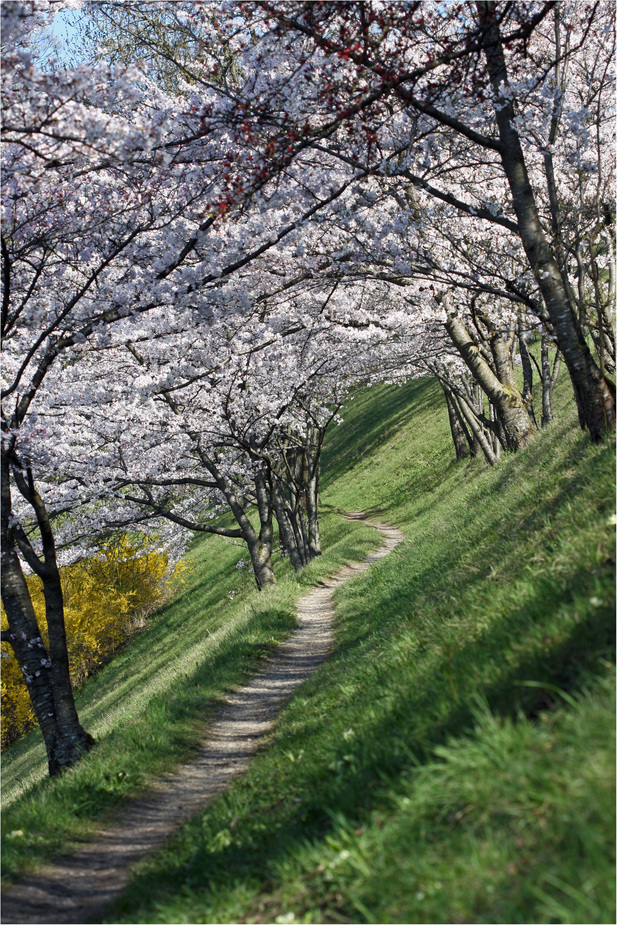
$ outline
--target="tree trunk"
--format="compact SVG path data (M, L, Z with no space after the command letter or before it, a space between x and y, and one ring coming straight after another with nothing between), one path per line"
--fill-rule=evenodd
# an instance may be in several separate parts
M505 440L505 433L499 417L499 411L491 401L489 409L489 415L494 429L491 431L493 451L497 460L500 459L502 447L505 447L504 438Z
M309 425L305 453L305 497L308 528L308 543L309 555L311 559L321 555L321 543L318 518L318 498L320 467L319 461L320 447L319 435L316 436L314 429Z
M455 450L456 460L462 460L470 455L471 437L468 432L462 419L451 390L450 390L440 378L440 382L445 396L452 438Z
M318 477L316 473L308 481L306 492L306 499L308 532L309 556L312 559L322 554L320 532L319 528L317 500L318 492Z
M496 0L478 0L477 7L481 24L485 29L485 49L487 68L493 90L495 115L501 143L500 157L511 191L522 244L538 286L542 294L556 334L558 346L563 356L571 378L577 401L581 426L588 429L593 440L598 441L604 433L615 428L615 394L593 358L576 317L570 306L557 261L544 235L517 130L514 123L515 115L513 104L501 91L508 86L508 76L499 27Z
M292 556L296 555L303 566L321 553L321 543L318 519L319 461L323 433L308 422L303 444L298 445L298 437L289 432L282 436L280 447L280 464L275 473L275 509L286 547L295 566Z
M488 463L493 466L497 465L498 460L492 449L491 443L487 438L481 425L467 401L462 395L459 395L459 402L461 410L470 429L473 433Z
M276 582L271 560L273 536L272 511L272 502L264 475L259 471L255 479L257 506L260 522L260 531L256 532L248 516L233 487L220 472L214 461L203 454L201 460L216 482L217 486L225 498L237 522L248 549L257 588L261 590L269 584Z
M245 537L252 565L255 580L258 590L262 590L270 584L275 583L276 579L272 568L271 557L271 546L269 546L258 538L253 531L250 536Z
M541 372L542 394L542 415L541 424L544 427L552 423L553 418L552 413L552 394L559 372L561 356L558 350L556 353L552 369L550 360L549 349L550 342L547 334L543 331L541 337Z
M2 583L2 600L8 619L8 631L1 637L11 645L25 681L32 706L44 739L50 776L58 772L59 768L56 753L59 735L51 677L49 655L42 641L23 572L17 554L14 550L3 550Z
M49 640L49 653L44 645L10 525L11 509L10 468L8 459L3 454L2 465L2 600L6 611L9 629L3 637L12 647L25 680L33 708L45 742L49 774L53 776L76 763L94 745L94 740L83 728L79 722L70 679L62 594L53 541L42 531L46 566L39 566L48 573L40 576L43 582ZM36 512L40 525L41 507Z
M64 617L64 605L59 571L56 566L52 575L43 578L43 585L49 640L49 650L51 661L51 677L58 724L61 730L70 730L70 734L61 747L66 750L66 755L62 756L61 764L73 764L77 757L71 758L75 749L81 752L91 747L93 740L83 729L79 721L70 680L70 671Z
M520 393L516 387L510 384L503 384L497 377L472 339L463 321L455 315L450 306L447 293L441 297L447 312L446 329L458 351L477 382L498 410L506 435L508 449L515 450L529 442L534 433L534 427Z
M258 589L261 590L269 584L276 581L271 561L273 540L273 509L271 491L262 470L257 468L254 478L260 527L258 536L246 537Z
M293 568L298 573L302 568L304 564L299 550L289 514L286 508L288 503L284 497L280 486L275 478L273 486L273 497L275 513L279 527L279 533L282 545L289 557Z
M524 332L519 321L518 333L519 351L521 358L523 374L523 387L522 398L528 410L531 419L535 427L537 427L536 419L533 407L533 368Z

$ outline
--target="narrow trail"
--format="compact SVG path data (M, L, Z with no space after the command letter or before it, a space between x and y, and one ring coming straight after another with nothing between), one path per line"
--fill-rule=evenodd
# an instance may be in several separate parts
M297 628L287 641L276 649L257 676L246 686L232 694L205 730L203 743L195 760L176 769L173 774L159 781L144 798L132 801L124 807L118 821L100 832L96 840L84 844L78 853L60 859L56 864L29 876L4 892L2 899L2 923L83 923L93 918L122 894L133 866L148 853L156 849L189 817L226 789L232 778L245 770L261 739L273 727L282 706L300 684L327 659L333 647L334 589L392 551L404 538L397 528L365 519L363 512L345 515L350 519L363 520L381 531L385 543L364 561L344 567L334 576L299 600Z

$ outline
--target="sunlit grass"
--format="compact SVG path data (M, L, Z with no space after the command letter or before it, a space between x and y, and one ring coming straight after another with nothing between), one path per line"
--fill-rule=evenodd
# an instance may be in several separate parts
M324 464L325 558L311 566L304 585L346 557L361 558L378 539L369 527L344 522L335 511L364 509L404 530L405 544L337 591L337 648L329 662L297 692L247 774L138 868L124 899L107 915L108 922L614 922L614 446L608 441L595 447L577 430L566 383L558 396L558 423L496 468L454 462L443 398L434 383L421 381L399 389L380 387L359 394L328 442ZM87 761L62 781L39 785L17 800L9 824L32 839L28 852L9 856L11 868L81 830L90 817L141 786L150 774L188 753L197 733L196 717L206 715L225 688L246 675L259 654L290 630L298 584L291 578L263 597L242 587L231 605L227 595L239 580L233 567L240 551L221 543L209 559L196 550L201 562L182 596L123 654L136 665L98 678L85 690L82 711L96 723L96 691L109 697L118 684L117 710L134 710L120 686L142 671L131 696L141 705L125 729L112 726ZM181 676L183 654L197 660L181 687L172 680L144 705L166 666L165 646ZM39 847L30 832L62 803L67 821ZM192 600L207 589L213 594L195 617L181 634ZM211 634L227 634L215 651Z
M213 537L198 541L188 557L184 583L172 602L151 618L147 627L78 693L77 702L82 724L97 738L97 747L74 769L53 782L46 778L46 761L40 732L35 730L3 754L3 878L9 878L24 864L42 859L100 824L101 816L124 800L142 791L155 776L190 758L206 721L227 691L252 676L263 658L294 629L296 598L321 578L336 571L342 563L361 559L381 541L375 529L326 515L322 526L329 553L309 566L299 580L291 575L288 564L277 561L278 585L262 593L256 591L249 573L234 567L246 554L242 546Z
M337 510L366 509L402 527L407 543L338 592L338 649L330 660L285 709L269 747L258 755L248 774L206 811L197 815L168 847L144 863L127 894L106 921L147 922L413 922L612 921L614 853L612 658L614 601L613 450L609 443L594 448L578 431L571 415L497 468L453 463L444 409L433 383L418 383L401 390L375 389L358 397L328 445L324 503Z

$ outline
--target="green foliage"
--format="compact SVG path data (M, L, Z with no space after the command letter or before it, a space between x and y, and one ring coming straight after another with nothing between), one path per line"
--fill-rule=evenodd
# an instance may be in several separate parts
M144 5L105 2L83 9L79 18L80 34L79 54L87 58L125 67L137 64L154 81L172 95L179 92L181 84L194 84L205 80L228 88L237 85L240 74L238 63L227 42L222 41L215 25L216 11L209 12L207 5L198 16L187 20L178 4L150 4Z

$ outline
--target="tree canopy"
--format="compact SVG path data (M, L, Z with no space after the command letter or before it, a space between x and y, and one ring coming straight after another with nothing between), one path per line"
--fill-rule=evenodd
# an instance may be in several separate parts
M75 761L92 743L76 716L68 674L59 565L91 553L96 539L121 526L157 536L177 558L194 531L220 533L246 542L258 588L274 580L271 564L274 525L296 570L320 553L318 517L319 460L324 435L351 389L362 383L434 374L444 387L457 457L481 455L494 466L501 451L515 451L551 420L551 392L561 361L570 377L581 425L595 441L615 427L614 23L611 3L379 2L64 3L26 0L4 5L2 300L3 367L2 510L3 600L10 624L6 638L19 660L46 743L52 774ZM57 10L78 7L82 34L71 65L45 57L38 42ZM44 651L23 570L39 575L45 590L50 652ZM534 411L534 370L543 411Z

